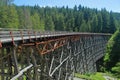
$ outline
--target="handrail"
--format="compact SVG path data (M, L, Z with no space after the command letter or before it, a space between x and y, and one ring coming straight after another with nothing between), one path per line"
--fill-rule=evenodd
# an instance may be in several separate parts
M107 36L108 35L112 35L108 33L109 34L105 33L95 33L81 32L74 32L60 31L42 31L27 29L14 29L4 28L0 28L0 42L2 43L6 42L10 41L8 42L12 41L15 42L12 40L20 40L32 38L48 37L61 36L68 36L73 35L71 36L76 35L102 35L100 36L104 35Z

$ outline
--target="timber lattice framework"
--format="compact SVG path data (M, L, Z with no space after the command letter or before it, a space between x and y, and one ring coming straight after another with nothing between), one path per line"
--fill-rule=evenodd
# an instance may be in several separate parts
M0 29L0 79L3 80L17 80L15 79L22 80L72 80L74 75L74 73L81 73L81 74L85 73L94 72L97 70L96 67L96 61L103 57L105 52L105 47L107 43L107 42L111 35L110 34L94 33L88 33L68 32L42 32L31 30L16 30L4 29Z

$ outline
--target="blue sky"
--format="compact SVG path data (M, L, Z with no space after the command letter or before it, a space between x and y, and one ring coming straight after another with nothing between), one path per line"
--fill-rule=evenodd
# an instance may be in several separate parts
M105 8L109 11L113 10L111 11L116 12L120 12L120 0L14 0L14 3L17 5L29 5L33 6L37 4L40 6L59 6L57 7L67 6L67 5L71 8L75 6L76 5L82 4L80 5L85 6L86 6L90 8L97 8L98 9Z

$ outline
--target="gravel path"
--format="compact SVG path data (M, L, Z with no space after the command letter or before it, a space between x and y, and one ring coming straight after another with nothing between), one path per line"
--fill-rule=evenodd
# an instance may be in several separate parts
M118 80L109 76L102 76L107 80Z
M102 76L107 80L118 80L109 76ZM73 80L84 80L86 79L81 79L76 77L75 76Z

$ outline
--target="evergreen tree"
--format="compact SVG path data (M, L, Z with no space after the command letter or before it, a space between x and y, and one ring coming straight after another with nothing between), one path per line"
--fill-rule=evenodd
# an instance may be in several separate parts
M92 32L91 27L90 21L88 21L86 25L87 25L86 32Z
M17 28L21 29L24 29L25 27L25 17L23 8L17 7L17 10L19 22L19 27Z
M102 32L102 27L103 25L102 16L100 12L97 14L98 22L98 26L97 27L99 31L98 30L99 33Z
M64 31L65 30L65 26L64 19L63 15L59 15L56 19L55 24L55 30L60 31Z
M114 18L112 14L112 12L110 12L110 20L109 25L110 29L110 33L114 33L116 30L116 26Z
M23 19L24 21L24 28L27 29L32 29L32 24L30 11L27 7L23 7L23 11L24 15Z
M102 32L105 33L110 33L109 26L109 13L105 10L107 9L102 9L101 11L103 23L102 24Z
M94 15L92 20L91 23L91 31L94 32L99 32L98 25L98 20L97 15Z
M40 25L40 18L38 14L38 13L35 12L31 17L32 23L32 28L35 29L39 29Z
M75 27L77 27L77 31L80 31L80 27L84 18L83 17L83 12L79 12L75 18Z
M100 33L112 33L117 29L115 28L119 28L120 20L119 15L115 13L111 12L110 13L103 9L100 11L99 11L96 9L91 9L86 7L82 7L80 4L77 8L76 4L75 7L73 9L68 7L69 6L64 7L64 6L60 8L61 7L39 7L38 5L32 6L13 6L11 5L13 0L0 0L0 5L3 5L1 6L0 7L0 27L12 28L16 28L35 29L45 30L43 29L54 31L52 30L57 30L62 31L60 30L75 31L93 32Z
M77 5L75 5L74 8L74 12L78 10L77 7Z
M51 17L49 16L47 16L45 20L45 30L50 31L54 31L54 24Z
M18 28L19 24L18 16L15 6L10 6L9 5L8 10L7 14L8 12L7 17L8 15L7 21L8 19L7 27L10 28Z
M8 6L10 7L6 6L2 6L0 12L0 27L5 28L18 28L19 24L18 15L16 10L14 6Z
M7 28L8 24L7 26L8 22L8 14L7 10L8 12L8 7L4 6L0 6L0 27L3 28Z
M80 32L86 32L86 28L87 26L85 20L83 20L81 25L80 28Z
M82 7L80 4L78 7L79 12L80 10L81 12Z

